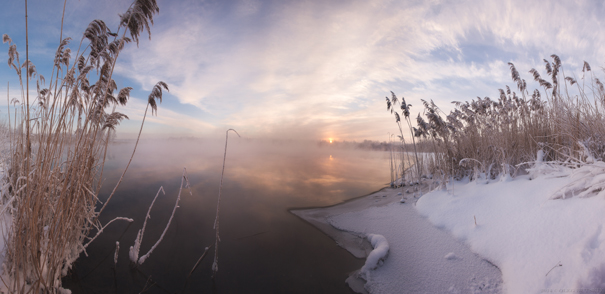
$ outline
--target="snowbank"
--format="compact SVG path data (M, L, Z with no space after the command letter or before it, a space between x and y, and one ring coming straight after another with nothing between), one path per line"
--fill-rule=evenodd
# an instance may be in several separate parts
M387 256L389 252L389 245L386 238L384 236L376 234L368 234L367 238L370 242L374 248L367 257L364 265L360 271L360 276L366 280L370 270L376 269L380 264Z
M339 230L366 237L369 231L382 236L388 241L388 257L380 267L369 271L362 277L366 283L361 287L371 293L500 293L501 275L497 268L472 252L466 245L452 237L449 233L434 226L417 212L412 202L399 203L399 190L389 188L359 200L354 203L349 202L341 205L348 208L348 212L344 212L337 206L310 210L318 215L323 211L328 223ZM382 199L388 199L392 204L385 206L365 207L370 204L383 205ZM455 258L443 258L449 254L454 252ZM355 289L348 278L347 283ZM372 238L375 242L380 238Z
M571 188L578 188L578 183L584 183L586 171L595 167L587 167L573 172L560 169L554 173L532 173L533 180L528 175L508 181L485 184L477 183L456 184L454 191L434 191L419 199L416 206L419 213L427 217L433 224L446 230L470 246L471 250L489 260L499 267L502 272L505 293L549 293L553 292L594 293L605 293L605 199L602 195L587 198L573 197L573 193L564 193ZM562 195L568 199L554 199ZM391 243L392 248L399 245ZM578 173L585 175L578 178Z

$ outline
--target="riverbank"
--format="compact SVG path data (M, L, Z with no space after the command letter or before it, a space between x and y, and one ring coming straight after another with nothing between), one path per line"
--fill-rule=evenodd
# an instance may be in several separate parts
M556 163L538 163L525 175L487 180L481 177L475 181L458 181L444 189L431 190L415 202L398 203L399 190L387 189L339 206L292 212L312 223L322 223L321 230L329 224L337 234L349 234L361 239L373 233L385 236L391 250L381 266L366 275L364 289L371 293L392 293L404 291L408 293L540 293L550 292L605 293L605 219L603 215L605 211L605 163L598 161L577 167L570 167ZM355 246L355 242L341 242L345 237L335 237L340 245L348 249Z
M415 206L416 199L412 193L406 193L410 188L399 189L385 188L377 192L329 207L293 210L291 212L316 227L336 241L336 243L358 258L365 258L372 249L365 236L370 233L383 235L390 245L390 251L383 264L364 278L359 277L358 271L351 273L346 282L356 293L397 293L404 289L406 293L500 293L502 281L499 268L472 252L467 246L447 232L434 226L417 212ZM403 193L406 197L405 203L400 202ZM427 191L429 187L425 184L423 190Z

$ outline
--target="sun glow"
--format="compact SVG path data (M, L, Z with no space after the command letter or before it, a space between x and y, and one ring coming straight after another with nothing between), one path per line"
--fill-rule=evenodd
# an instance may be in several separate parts
M329 138L329 143L333 143L333 138Z

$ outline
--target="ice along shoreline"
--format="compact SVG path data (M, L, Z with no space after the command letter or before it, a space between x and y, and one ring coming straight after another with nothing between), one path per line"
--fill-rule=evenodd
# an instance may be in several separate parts
M357 293L392 291L399 292L405 289L405 293L450 293L474 291L473 293L502 293L502 279L500 269L471 251L464 243L456 239L447 231L437 228L424 217L420 215L414 206L417 199L403 191L407 199L405 203L400 202L402 189L387 188L331 206L289 210L294 214L315 227L327 235L357 258L365 258L373 248L365 237L368 233L384 235L391 245L389 254L383 265L370 273L365 280L358 276L358 271L351 273L346 282ZM429 190L425 185L424 190Z

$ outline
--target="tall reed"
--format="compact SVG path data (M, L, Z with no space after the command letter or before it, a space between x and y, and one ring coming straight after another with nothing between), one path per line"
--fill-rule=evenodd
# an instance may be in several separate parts
M98 235L109 223L102 225L97 219L98 213L95 209L102 180L102 172L111 131L127 116L114 110L117 105L126 105L132 88L128 87L118 89L116 83L112 78L116 62L125 45L135 40L138 45L140 35L145 29L148 33L154 16L159 10L155 0L136 0L120 18L120 23L116 31L112 32L102 20L95 20L87 27L75 53L68 46L72 40L61 35L48 85L43 76L37 73L36 67L27 60L21 64L17 47L9 36L3 34L3 43L8 43L9 67L15 70L20 82L21 98L14 101L16 105L14 123L11 127L11 157L8 172L13 223L6 241L6 255L2 283L12 293L45 292L54 293L61 290L61 277L66 274L72 263L86 248L85 240L93 241L96 236L88 237L90 230L96 230ZM36 82L37 90L35 99L29 103L29 80ZM109 222L119 220L130 220L125 218L117 218Z
M537 69L528 70L532 77L542 89L528 90L526 81L522 78L513 63L508 63L515 88L499 89L499 97L495 99L478 97L470 101L462 102L452 102L456 107L446 115L433 101L422 101L424 108L423 114L418 114L415 127L410 127L423 150L433 153L427 162L430 172L454 178L488 179L505 178L526 172L536 158L538 151L542 152L545 162L554 162L572 167L576 167L605 158L605 121L602 113L605 108L605 89L602 82L594 76L589 64L584 62L580 83L572 76L565 76L560 58L553 54L550 61L544 59L544 79Z
M388 97L386 97L387 109L389 111L395 116L396 123L400 132L399 138L400 138L402 148L401 161L401 170L402 188L405 183L406 179L405 174L406 169L404 160L407 156L407 161L410 162L409 155L405 150L406 143L402 125L401 120L402 115L406 122L411 133L412 142L414 154L414 169L416 173L416 182L419 183L421 182L422 172L422 168L419 163L418 159L418 155L415 138L413 133L411 124L410 115L411 104L407 104L404 97L399 98L391 91L391 99ZM395 109L395 108L399 102L401 110L401 116Z

